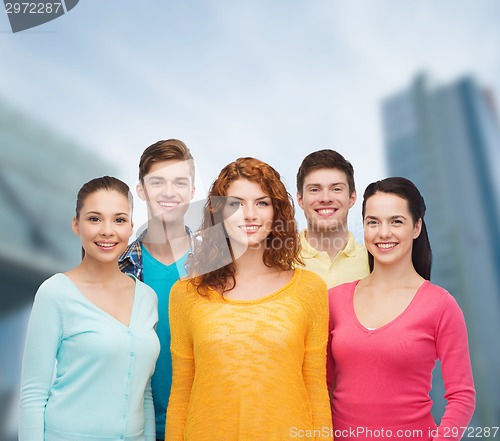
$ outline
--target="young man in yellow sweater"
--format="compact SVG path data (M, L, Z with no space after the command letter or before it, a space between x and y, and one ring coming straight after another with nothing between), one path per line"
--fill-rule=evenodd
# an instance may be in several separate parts
M305 215L307 222L307 228L300 233L301 245L302 249L301 254L305 268L316 273L322 277L330 288L337 285L362 278L369 274L367 251L363 244L356 242L352 233L348 228L348 212L356 201L356 192L354 180L354 171L351 163L339 153L329 148L311 153L304 158L297 174L297 200Z

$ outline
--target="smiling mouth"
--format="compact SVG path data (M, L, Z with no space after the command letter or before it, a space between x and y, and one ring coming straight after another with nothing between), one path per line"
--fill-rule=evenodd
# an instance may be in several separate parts
M334 208L321 208L315 210L318 214L322 216L327 216L332 215L338 210Z
M394 248L397 244L398 243L380 243L376 244L376 246L381 249L390 249Z
M158 202L158 205L165 208L173 208L178 206L181 204L178 202Z
M261 227L257 225L243 225L238 227L245 232L249 233L253 233L257 231Z
M107 243L99 242L95 242L96 245L101 248L110 249L115 247L118 243L119 242Z

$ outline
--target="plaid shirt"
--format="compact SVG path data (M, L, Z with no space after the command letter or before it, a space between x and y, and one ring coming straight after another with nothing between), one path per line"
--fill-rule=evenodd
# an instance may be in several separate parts
M118 263L120 269L123 273L132 274L140 280L143 281L143 272L142 247L143 239L147 232L146 228L135 241L128 245L125 251L119 256ZM190 251L194 250L194 236L191 230L186 225L185 229L190 239Z

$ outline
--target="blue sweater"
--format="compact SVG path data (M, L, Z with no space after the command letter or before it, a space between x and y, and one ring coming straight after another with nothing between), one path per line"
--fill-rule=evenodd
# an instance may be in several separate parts
M83 295L68 277L63 274L56 274L41 285L36 295L28 327L26 341L21 382L21 403L19 433L19 441L99 441L103 440L150 441L155 440L155 423L150 380L159 351L159 343L154 328L157 321L157 299L153 290L137 279L131 320L128 327L95 305Z

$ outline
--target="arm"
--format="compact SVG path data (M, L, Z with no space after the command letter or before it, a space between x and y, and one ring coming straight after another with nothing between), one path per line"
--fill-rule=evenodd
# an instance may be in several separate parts
M52 382L56 356L62 337L62 320L57 299L58 292L53 287L52 283L45 282L39 289L36 295L28 326L25 345L21 381L20 406L19 441L44 441L44 420L45 408L47 403Z
M311 405L313 429L322 431L323 429L332 427L332 422L330 406L326 381L326 348L328 337L328 298L326 286L323 282L317 289L310 290L314 300L310 308L308 332L306 338L306 344L302 371L307 391ZM322 436L321 440L333 438Z
M144 412L145 418L144 433L145 441L155 441L156 437L155 416L152 395L151 382L150 378L147 384L144 395Z
M334 376L335 366L331 344L332 346L333 317L332 312L333 292L330 288L329 293L329 323L327 348L327 385L330 399L330 403L332 403L333 397L333 391L335 387L335 380Z
M192 338L189 328L189 319L188 321L189 309L186 300L189 296L186 289L188 283L184 282L177 282L172 289L170 295L169 315L171 332L172 378L172 386L167 410L165 439L169 441L183 441L185 425L192 386L194 379L195 368Z
M469 352L466 325L462 311L453 297L448 295L436 332L436 347L438 356L441 361L445 392L444 396L447 401L447 405L438 430L438 435L435 440L457 441L461 438L462 432L469 423L475 408L475 393Z

